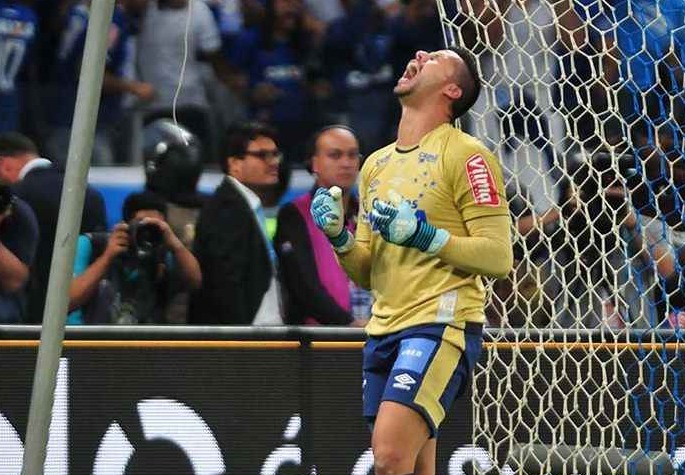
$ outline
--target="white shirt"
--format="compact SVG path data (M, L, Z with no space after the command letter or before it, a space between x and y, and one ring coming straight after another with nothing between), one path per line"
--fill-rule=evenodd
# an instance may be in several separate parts
M150 109L171 107L180 78L179 73L184 56L184 41L189 8L177 9L159 9L156 2L149 2L141 33L137 42L138 54L138 66L141 80L150 83L155 87L156 95L152 103L145 105ZM220 33L210 9L204 2L192 2L192 11L188 39L188 51L182 87L178 102L182 106L188 105L202 107L208 107L203 78L207 66L197 59L198 53L212 53L220 50L221 44Z
M273 269L271 280L269 287L263 298L257 313L252 323L256 326L283 325L283 317L281 312L279 287L276 275L275 269ZM257 216L257 214L262 207L261 199L255 193L232 176L226 177L231 181L249 205L265 240L264 244L268 252L270 247L266 241L268 238Z
M31 160L23 166L19 173L19 180L23 180L27 174L31 171L35 169L42 168L46 168L50 167L53 163L49 160L44 158L36 158Z

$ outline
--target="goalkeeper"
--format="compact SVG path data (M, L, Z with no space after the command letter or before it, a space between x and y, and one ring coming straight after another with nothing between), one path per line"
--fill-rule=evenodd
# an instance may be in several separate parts
M509 216L501 170L497 160L479 141L450 124L475 104L481 86L473 56L461 47L429 53L418 51L393 90L403 106L397 141L371 154L362 168L360 187L360 215L355 237L344 228L339 188L317 190L310 209L315 221L330 240L345 271L358 284L373 291L376 299L367 329L368 336L363 355L363 411L371 427L376 475L435 475L436 432L452 403L464 390L481 351L485 293L481 276L505 277L511 269L513 260Z

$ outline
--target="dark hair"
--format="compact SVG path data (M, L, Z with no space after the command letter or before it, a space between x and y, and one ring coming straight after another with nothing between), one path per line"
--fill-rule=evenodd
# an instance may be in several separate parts
M220 163L221 168L224 173L228 174L228 158L231 157L243 158L250 142L260 137L266 137L271 139L275 142L277 142L276 134L274 130L264 124L257 122L247 122L249 123L240 124L231 128L227 131L225 136L224 151L221 158Z
M307 143L305 164L308 171L312 174L312 157L316 154L318 141L323 134L331 130L340 129L350 132L357 140L361 148L361 144L354 129L344 124L331 124L322 127L315 132L310 138Z
M144 192L133 193L127 196L123 204L122 213L124 221L129 222L137 212L144 210L155 210L167 217L167 205L165 200L159 195L150 191L142 191Z
M24 135L17 132L0 133L0 156L16 156L28 153L38 155L38 149L35 143L29 138Z
M452 102L452 121L465 114L476 102L480 93L481 87L481 80L478 73L478 68L476 58L468 49L458 46L450 46L449 50L455 52L464 62L467 70L458 72L459 85L463 92L461 98Z
M264 4L264 17L261 29L261 45L266 51L271 51L276 47L275 31L277 18L275 4L276 0L266 0ZM297 19L295 30L289 36L286 41L297 61L302 60L308 48L308 41L304 26L304 14Z

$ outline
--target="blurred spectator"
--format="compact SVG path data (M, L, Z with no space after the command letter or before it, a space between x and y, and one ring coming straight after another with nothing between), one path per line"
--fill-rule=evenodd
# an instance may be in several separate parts
M278 165L283 156L276 144L274 132L262 125L250 123L236 127L227 134L225 158L221 162L221 169L227 176L203 209L197 223L194 250L202 269L203 287L192 296L188 321L192 324L215 324L258 325L283 324L276 267L276 254L267 235L261 200L253 190L254 186L275 185L278 180Z
M514 249L514 271L505 279L496 280L493 285L493 293L497 298L492 299L486 309L488 325L498 327L521 327L525 326L541 328L550 324L554 318L553 303L559 292L559 281L552 272L550 261L555 251L551 238L558 228L558 223L561 217L557 209L552 208L542 214L536 214L532 207L531 200L527 189L519 184L517 187L507 186L507 196L512 220L516 226Z
M58 217L64 180L64 171L48 160L39 157L36 145L29 138L17 133L0 134L0 182L11 184L15 194L26 202L33 210L37 218L40 235L35 261L30 275L26 323L40 324L42 320ZM88 186L86 190L81 226L81 233L106 230L106 214L104 201L100 193Z
M391 62L392 58L392 38L388 21L383 10L370 1L348 0L346 4L345 15L330 24L327 30L323 47L324 69L330 79L333 89L337 114L342 117L356 130L360 141L366 149L375 150L392 141L391 113L396 105L391 86L395 79Z
M74 278L69 289L69 310L79 309L83 311L70 314L70 323L118 324L167 323L165 315L171 300L176 292L184 288L195 289L201 287L202 279L199 264L193 255L175 234L167 222L167 208L164 199L151 192L131 194L124 203L122 214L125 222L117 224L111 233L95 233L79 236L74 271Z
M24 323L26 298L25 285L29 278L30 269L34 259L39 237L38 226L35 215L30 206L20 199L15 197L7 185L3 183L0 187L0 324Z
M146 123L159 118L173 116L172 109L181 78L180 73L181 64L185 64L182 87L179 92L177 103L177 120L198 137L202 145L204 161L213 163L216 143L207 87L214 75L224 84L239 92L243 87L243 76L230 67L223 57L220 33L210 10L206 3L198 1L192 3L192 14L189 19L189 0L150 0L138 44L138 67L141 79L153 85L156 92L152 101L146 105ZM185 49L185 35L187 24L189 28L187 56Z
M565 195L568 181L565 177L566 160L555 150L550 127L552 105L549 100L549 91L557 82L554 76L558 58L554 51L555 44L571 41L562 32L571 31L577 19L571 11L562 11L566 3L551 4L540 0L528 0L524 2L508 2L501 15L501 30L491 29L491 40L498 46L493 56L495 80L495 98L504 147L508 153L517 154L526 140L542 154L546 169L540 173L548 176L557 194L556 198Z
M438 50L444 47L444 42L437 7L437 3L433 0L405 0L399 15L392 18L391 25L393 40L393 69L396 76L401 75L409 61L413 59L417 50L432 51ZM378 1L379 5L387 4L385 8L393 8L396 2L388 1Z
M273 242L277 227L277 216L284 196L288 190L289 185L292 173L292 168L288 162L282 161L279 164L277 184L271 185L256 185L251 188L257 195L262 203L264 214L267 233L268 238Z
M637 215L631 211L626 216L622 224L624 238L634 256L631 260L631 265L638 281L638 285L645 293L652 287L650 296L653 303L648 308L647 323L652 327L663 325L667 327L685 329L685 231L668 228L661 218ZM652 276L656 269L656 282L652 285Z
M144 127L144 163L146 179L146 189L159 195L166 203L166 219L173 232L188 249L192 249L195 232L195 225L207 196L197 191L197 186L203 167L200 145L196 137L187 130L177 126L169 119L159 119ZM183 323L187 320L189 292L178 291L167 305L165 321L169 323Z
M116 133L123 119L123 110L122 101L125 93L132 94L142 102L151 100L155 93L153 86L148 83L126 79L123 74L127 62L132 60L128 55L128 41L132 20L144 11L147 0L119 0L115 8L108 38L105 74L103 80L103 93L100 105L93 155L93 163L100 165L109 165L114 164L118 155ZM66 162L81 65L85 44L89 16L90 0L81 0L73 5L69 12L69 19L60 41L56 76L60 89L58 96L52 99L54 103L51 109L51 124L54 129L46 145L49 153L57 163L65 164Z
M618 57L618 76L617 80L619 104L622 119L624 136L629 138L635 162L634 168L642 175L642 180L649 194L644 207L637 206L636 211L641 214L648 214L647 208L659 202L658 215L671 225L682 222L685 185L682 160L685 147L683 132L685 128L685 92L682 87L685 68L685 3L678 0L660 0L656 2L643 0L625 0L617 3L614 12L615 17L616 53ZM662 207L665 195L671 200L669 210Z
M323 2L319 0L304 0L304 3L308 12L317 20L326 24L328 24L341 18L344 14L344 9L343 5L350 0L330 0Z
M326 324L363 326L370 316L372 298L369 292L356 286L347 276L340 266L326 237L315 225L309 211L314 192L319 187L338 186L342 188L347 227L351 232L355 230L358 202L351 192L359 173L360 161L359 144L352 130L343 126L335 125L322 128L312 139L311 168L317 182L311 192L282 207L279 213L277 232L274 242L278 253L283 283L288 292L288 324Z
M35 80L35 70L30 71L28 65L36 66L32 58L37 34L38 20L34 11L30 6L21 1L5 1L0 4L0 132L13 131L19 130L21 117L27 103L25 98L36 92L29 90L29 79Z
M310 57L315 39L312 31L307 29L302 0L267 0L264 23L259 27L255 27L245 30L237 39L230 53L231 62L249 73L250 95L252 115L258 120L276 127L280 147L283 151L286 159L292 161L300 159L304 152L303 146L317 119L311 115L307 63Z
M552 85L553 103L568 125L562 146L572 153L586 152L593 153L603 146L614 144L620 139L621 133L620 126L610 106L613 101L613 92L609 86L616 80L616 60L610 52L614 45L613 25L609 16L611 11L595 0L574 0L573 5L569 2L558 2L554 4L554 11L558 22L563 28L558 28L558 35L561 40L555 44L554 79Z
M637 149L646 148L648 153L656 144L658 131L663 128L675 134L676 147L682 151L682 128L685 123L685 95L682 89L682 84L685 62L685 31L682 27L685 22L685 4L679 0L623 0L618 2L613 10L615 38L619 62L620 89L619 96L621 112Z
M264 13L264 6L262 0L204 0L211 10L217 23L225 50L229 49L231 44L244 28L250 27L260 23L263 19Z

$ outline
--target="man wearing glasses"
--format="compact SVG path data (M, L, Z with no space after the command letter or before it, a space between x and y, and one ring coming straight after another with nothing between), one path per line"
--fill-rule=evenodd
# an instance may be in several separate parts
M192 296L188 320L190 324L278 325L283 323L280 302L280 294L276 268L276 254L267 236L264 215L261 201L254 190L260 187L274 185L278 182L278 171L282 156L277 146L274 132L265 126L257 123L249 123L237 127L229 132L226 138L226 148L220 163L223 172L227 175L201 212L197 222L194 251L203 272L203 287Z

